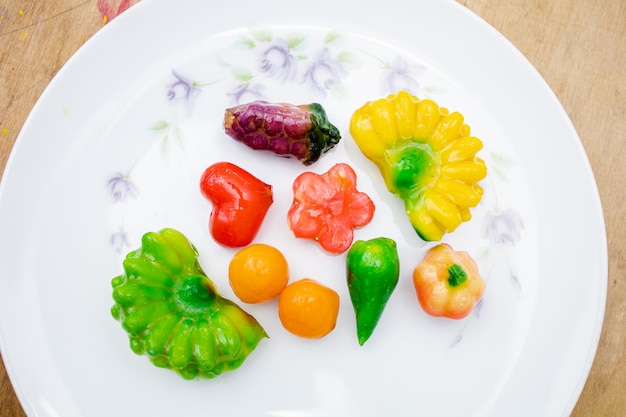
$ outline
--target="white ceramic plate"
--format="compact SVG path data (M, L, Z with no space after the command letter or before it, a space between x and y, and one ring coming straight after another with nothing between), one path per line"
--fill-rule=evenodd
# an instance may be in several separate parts
M3 180L0 203L0 341L6 366L27 414L41 417L214 415L227 416L565 416L570 414L590 370L602 324L607 280L607 258L603 219L594 179L576 133L556 98L527 61L493 29L453 1L404 2L400 0L355 2L238 1L221 3L145 0L95 35L63 68L32 111L12 154ZM257 317L270 334L238 370L211 380L186 381L130 352L126 335L111 315L111 278L120 273L123 254L137 246L142 233L167 227L179 228L199 248L201 264L225 296L235 299L227 283L226 268L233 251L216 245L206 227L211 206L197 191L201 171L217 160L233 161L274 186L275 202L256 240L276 245L290 261L292 280L308 275L333 287L343 297L337 327L329 336L317 341L298 339L280 327L275 302L243 307ZM461 113L485 146L481 154L489 168L483 201L473 212L473 219L443 240L475 256L488 284L482 303L468 319L454 321L429 317L419 308L409 276L430 245L423 242L409 228L399 200L387 193L376 169L358 151L347 130L350 115L360 104L403 88ZM308 169L322 173L338 162L348 162L358 174L358 188L370 194L378 209L373 222L355 233L359 240L385 235L397 240L402 263L401 280L372 338L361 348L356 341L354 317L345 286L344 255L329 256L310 241L296 240L286 226L285 214L291 200L291 180L305 168L296 161L249 150L224 135L220 124L225 107L256 98L300 104L318 101L344 135L341 144Z

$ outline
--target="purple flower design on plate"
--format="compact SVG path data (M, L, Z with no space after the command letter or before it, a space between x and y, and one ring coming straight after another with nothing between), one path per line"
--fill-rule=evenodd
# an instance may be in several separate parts
M111 234L110 242L116 252L117 253L121 253L130 246L129 244L128 235L123 231L119 231Z
M463 329L453 338L449 345L449 348L452 348L458 345L461 341L463 337Z
M297 70L297 58L291 54L291 49L287 41L279 38L260 55L259 60L259 70L266 75L277 79L281 81L289 81L293 79Z
M331 56L329 48L324 48L310 66L303 77L303 81L309 83L316 90L325 94L325 92L341 82L342 78L346 75L346 72L342 66L341 62L337 59Z
M251 84L246 82L242 82L235 87L231 92L227 93L228 96L231 97L231 102L235 105L241 104L245 102L252 101L264 98L264 92L263 94L264 86L261 84Z
M396 57L391 64L386 65L386 69L387 73L384 78L384 85L385 93L395 93L401 90L405 90L413 94L417 94L420 86L416 79L427 69L421 65L410 65L403 57Z
M521 231L523 228L523 221L515 210L508 208L498 213L494 212L487 213L484 220L482 234L493 243L496 245L514 245L521 240Z
M510 273L510 278L511 282L515 288L516 289L520 292L522 292L522 285L518 276L511 270Z
M195 83L173 70L172 73L176 80L167 86L168 87L167 94L168 101L182 101L190 113L193 108L193 106L197 97L201 91L195 84Z
M477 302L470 316L468 316L468 320L461 329L455 336L447 347L452 348L458 345L462 341L464 333L472 319L479 319L483 305L483 298Z
M130 196L131 197L137 197L137 188L135 184L126 176L119 172L111 177L107 183L109 191L115 202L119 202L123 201Z

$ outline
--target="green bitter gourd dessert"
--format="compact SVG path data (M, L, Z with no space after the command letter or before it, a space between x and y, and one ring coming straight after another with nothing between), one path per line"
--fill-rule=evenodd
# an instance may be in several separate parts
M143 234L141 247L127 254L123 263L124 273L112 279L114 306L110 309L113 316L128 334L131 348L138 355L146 354L153 364L159 367L172 369L186 379L215 377L227 371L237 369L267 334L257 320L233 302L220 296L214 284L203 271L198 261L198 252L191 242L179 231L170 228L155 232Z

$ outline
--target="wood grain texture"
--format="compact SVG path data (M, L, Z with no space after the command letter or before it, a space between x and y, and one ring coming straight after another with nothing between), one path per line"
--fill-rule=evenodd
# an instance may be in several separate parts
M499 31L528 58L554 91L566 110L579 134L595 174L604 209L609 249L609 279L605 321L596 357L587 382L572 416L618 416L626 409L626 350L623 343L626 338L625 314L626 310L626 232L623 220L624 212L626 169L626 69L626 2L619 0L531 0L460 0L459 2L480 16ZM20 130L36 101L58 70L84 42L105 24L94 0L64 0L28 2L17 0L3 0L0 4L0 173L4 170L7 159ZM0 362L0 416L21 417L25 416L3 367Z

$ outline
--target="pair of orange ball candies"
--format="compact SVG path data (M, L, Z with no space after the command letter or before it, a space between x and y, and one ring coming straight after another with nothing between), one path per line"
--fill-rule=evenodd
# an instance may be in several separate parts
M339 309L339 295L332 289L312 279L304 278L289 284L289 270L287 261L283 254L273 246L259 243L248 246L237 252L230 261L228 273L230 285L237 297L243 302L250 304L256 304L268 301L278 297L278 316L284 328L292 334L305 338L318 339L330 333L335 327Z

